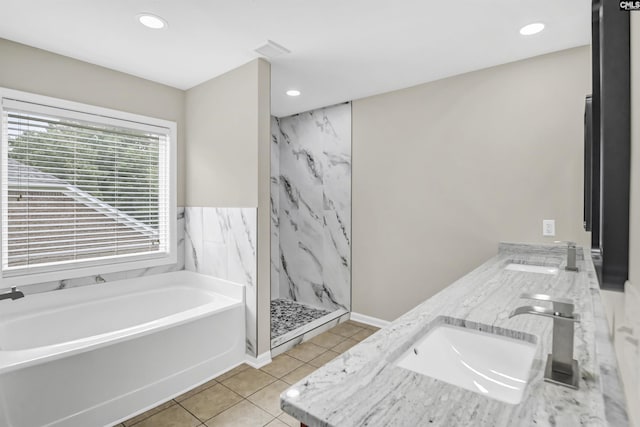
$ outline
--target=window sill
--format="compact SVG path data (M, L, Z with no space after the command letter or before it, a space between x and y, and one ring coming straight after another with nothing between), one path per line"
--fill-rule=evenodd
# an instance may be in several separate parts
M0 289L15 286L25 286L60 280L66 280L79 278L133 270L174 264L178 261L175 251L173 253L160 257L149 258L119 262L115 262L101 263L79 268L72 268L28 274L16 272L13 276L10 272L3 272L0 281Z

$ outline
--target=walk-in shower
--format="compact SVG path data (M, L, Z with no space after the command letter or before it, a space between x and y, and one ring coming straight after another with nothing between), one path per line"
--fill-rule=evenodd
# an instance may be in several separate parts
M271 340L274 348L351 311L351 104L341 104L283 118L272 118L271 169Z

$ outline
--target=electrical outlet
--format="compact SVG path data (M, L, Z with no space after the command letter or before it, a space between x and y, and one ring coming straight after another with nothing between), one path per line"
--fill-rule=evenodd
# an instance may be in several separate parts
M555 220L550 219L552 220L543 220L543 236L555 236Z

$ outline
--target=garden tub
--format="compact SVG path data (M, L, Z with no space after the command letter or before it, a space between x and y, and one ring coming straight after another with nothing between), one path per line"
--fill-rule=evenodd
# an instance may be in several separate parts
M243 362L245 358L244 289L241 285L187 271L169 273L116 281L95 285L26 296L21 299L0 301L0 427L72 426L85 427L112 425L180 394Z

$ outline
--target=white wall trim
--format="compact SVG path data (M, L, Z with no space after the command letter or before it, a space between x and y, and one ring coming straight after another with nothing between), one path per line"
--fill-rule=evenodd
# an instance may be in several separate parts
M383 328L389 325L392 322L358 313L352 312L350 318L351 320L380 328Z
M259 369L264 366L268 365L272 361L271 356L271 351L259 355L256 357L246 355L246 359L245 362L250 366L256 369Z

